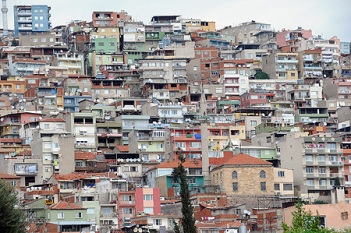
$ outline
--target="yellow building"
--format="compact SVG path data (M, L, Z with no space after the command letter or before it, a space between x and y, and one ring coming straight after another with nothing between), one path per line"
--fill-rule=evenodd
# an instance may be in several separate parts
M216 31L216 25L214 21L201 21L201 29L205 31Z
M227 161L223 164L212 169L210 173L211 183L213 185L219 185L222 192L228 195L274 195L274 179L273 168L272 164L266 161L253 157L249 155L240 153L240 154L234 156Z
M0 82L0 88L1 92L15 93L19 94L23 94L26 90L26 88L25 81L11 81L3 80L1 81Z
M98 27L96 33L95 30L92 34L94 39L95 38L119 38L120 34L119 29L118 27Z
M274 189L275 195L284 196L294 196L293 171L292 169L276 168L274 167L273 169L274 175Z

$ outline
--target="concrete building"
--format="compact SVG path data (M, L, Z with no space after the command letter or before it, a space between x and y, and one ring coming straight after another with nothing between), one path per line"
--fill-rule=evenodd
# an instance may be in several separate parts
M310 50L305 50L301 52L299 52L299 77L306 79L317 78L317 79L322 78L323 72L323 67L321 54L322 50L319 48L320 49Z
M340 53L346 55L350 54L351 45L350 42L340 42Z
M264 35L267 34L265 37L270 38L274 36L272 29L270 24L263 23L257 22L254 20L251 21L242 23L236 26L228 26L221 30L221 33L225 35L230 36L233 40L232 42L237 44L241 43L246 44L252 44L260 42L261 42L262 44Z
M76 112L74 113L67 113L63 115L64 120L65 118L66 126L67 130L73 134L74 138L74 146L75 150L81 150L86 151L91 150L95 151L97 147L96 132L96 114L91 112Z
M34 5L30 6L20 5L15 5L14 8L14 36L17 37L22 33L39 32L47 32L51 28L51 24L50 19L51 15L50 13L51 7L44 5Z
M340 148L341 138L333 137L329 134L319 134L307 136L297 133L290 133L285 136L285 141L279 142L281 162L281 167L295 170L294 171L294 184L295 194L304 199L309 199L310 201L319 200L331 203L333 199L332 192L337 178L342 186L344 183L342 155L342 151Z
M291 169L277 168L276 167L272 170L274 170L274 189L275 195L284 196L294 196L294 187L293 172L295 172Z
M267 56L262 59L262 70L269 75L270 79L298 79L298 54L296 53L278 53L274 54L271 54Z
M73 138L71 134L66 129L64 120L59 118L47 118L34 122L27 123L24 127L24 132L25 140L29 140L32 150L32 158L41 160L42 171L41 176L42 180L47 180L54 174L67 174L74 171L74 144L72 140Z

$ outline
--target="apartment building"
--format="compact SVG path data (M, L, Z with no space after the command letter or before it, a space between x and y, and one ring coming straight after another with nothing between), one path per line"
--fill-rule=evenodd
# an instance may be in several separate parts
M271 79L298 79L298 53L274 53L276 54L271 54L267 56L262 59L262 68L263 72L267 73Z
M152 188L145 187L141 188L135 188L134 190L126 191L121 190L117 192L119 197L117 203L118 214L119 230L123 227L127 227L131 226L131 218L136 217L139 213L143 213L147 214L154 215L160 214L160 188Z
M51 15L50 13L51 7L44 5L33 5L29 6L23 5L14 5L14 36L17 37L22 33L30 33L47 32L51 28L51 24L50 19Z
M281 160L281 167L295 170L294 171L294 188L296 193L304 199L319 200L331 203L332 201L331 193L337 180L342 186L344 182L343 170L342 151L340 146L341 142L341 138L334 137L326 133L304 136L298 134L290 133L286 136L286 140L279 143Z

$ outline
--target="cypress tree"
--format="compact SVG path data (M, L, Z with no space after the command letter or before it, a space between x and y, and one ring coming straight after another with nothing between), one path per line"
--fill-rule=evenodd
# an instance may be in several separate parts
M179 157L180 162L181 162L178 166L173 172L174 177L179 179L180 183L180 192L182 207L182 220L181 222L183 230L184 233L196 233L196 229L194 216L193 207L190 200L190 192L188 187L187 176L186 171L183 165L185 161L184 155L180 154Z

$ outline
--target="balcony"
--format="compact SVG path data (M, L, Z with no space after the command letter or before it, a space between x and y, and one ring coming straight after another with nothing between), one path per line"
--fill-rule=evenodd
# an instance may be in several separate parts
M19 16L31 16L32 14L31 10L20 10L22 11L18 11L17 14Z
M276 61L276 65L278 63L282 63L297 64L298 62L298 60L289 59L291 60L287 59L282 59L284 60L280 59L277 59Z
M94 148L97 146L93 143L76 143L75 146L75 148L82 148L80 149L89 148Z
M343 166L343 163L342 162L334 161L328 161L327 164L327 166Z
M119 201L119 206L134 206L135 205L135 201L134 200L132 201Z
M100 214L100 218L105 218L103 219L110 218L115 218L119 215L118 214L113 212L114 213L102 213Z

